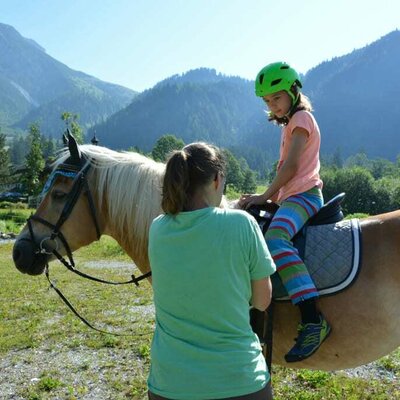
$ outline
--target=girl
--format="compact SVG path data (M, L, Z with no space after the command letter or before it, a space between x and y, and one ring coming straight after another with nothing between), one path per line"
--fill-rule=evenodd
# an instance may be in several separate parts
M242 195L238 205L245 209L253 205L259 205L271 201L280 203L280 207L274 217L266 234L267 243L277 267L278 272L287 290L293 304L298 305L301 315L301 320L295 345L285 356L287 362L300 361L312 355L330 333L331 328L321 313L317 311L316 304L318 293L305 265L299 257L297 249L293 246L292 239L310 217L316 214L323 204L322 183L319 174L320 163L319 159L320 137L319 128L311 112L312 108L308 98L300 92L302 85L297 72L286 63L278 62L267 65L257 75L255 85L257 96L262 97L269 110L269 120L283 126L280 151L280 157L275 178L263 194Z
M219 208L225 183L225 164L220 151L213 146L203 143L194 143L174 152L168 162L163 183L162 206L165 214L156 218L151 225L149 239L149 254L153 279L154 301L156 312L156 327L151 349L151 367L148 382L150 399L202 399L272 399L270 379L258 338L252 330L249 321L249 304L260 310L265 310L271 299L271 285L269 277L276 269L257 223L243 211Z

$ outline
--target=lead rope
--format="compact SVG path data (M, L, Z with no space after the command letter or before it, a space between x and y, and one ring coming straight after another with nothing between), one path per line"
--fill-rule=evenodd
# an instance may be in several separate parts
M61 231L56 232L56 226L39 217L33 215L27 220L29 230L33 243L36 243L31 220L35 220L40 223L55 230L48 239L53 240L57 237L59 238L66 251L69 262L63 258L56 248L51 251L60 262L69 270L80 276L97 282L115 285L134 283L138 287L140 281L152 275L150 271L136 278L132 273L131 280L123 282L113 282L94 277L75 269L75 265L70 248ZM133 334L115 333L97 328L86 320L83 316L81 316L71 303L57 287L54 282L50 279L48 262L46 263L45 270L45 274L51 288L54 289L62 300L75 315L86 325L97 332L117 336L134 336ZM37 252L39 253L43 253L44 249L38 247ZM151 334L151 332L141 334L137 334L135 335L143 336Z
M45 269L45 274L51 288L54 289L59 296L62 300L68 307L85 325L98 332L104 334L123 337L132 336L145 336L151 334L152 332L131 334L125 333L117 333L104 330L98 328L91 324L87 319L80 315L71 303L66 297L56 286L54 282L50 279L49 270L48 264L46 264Z

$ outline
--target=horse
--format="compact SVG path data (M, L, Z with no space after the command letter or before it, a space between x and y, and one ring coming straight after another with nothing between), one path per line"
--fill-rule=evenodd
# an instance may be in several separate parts
M91 145L77 145L72 136L69 139L69 149L64 151L55 162L51 180L35 213L29 220L16 239L13 250L13 259L17 270L32 275L39 275L43 273L48 262L54 259L55 255L72 257L74 251L95 241L102 235L109 235L117 241L144 275L150 271L147 249L149 228L153 219L161 213L161 198L162 182L165 166L137 153L117 152L103 147ZM280 302L275 305L273 331L274 336L273 363L293 368L304 368L330 371L357 367L382 357L400 347L400 211L396 211L359 220L362 233L361 269L355 283L345 290L332 296L323 297L318 300L320 309L332 326L332 332L316 353L303 361L287 364L284 359L284 355L292 345L297 326L298 310L290 303Z

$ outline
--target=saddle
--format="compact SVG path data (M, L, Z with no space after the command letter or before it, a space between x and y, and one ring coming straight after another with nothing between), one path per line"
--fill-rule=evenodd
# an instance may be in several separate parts
M343 220L344 216L342 211L341 204L346 194L342 192L324 204L318 212L313 217L309 219L301 231L293 239L295 243L300 235L304 235L307 226L325 225L335 223ZM269 226L274 215L279 208L278 204L269 201L266 205L252 206L247 211L255 218L264 234L265 234Z

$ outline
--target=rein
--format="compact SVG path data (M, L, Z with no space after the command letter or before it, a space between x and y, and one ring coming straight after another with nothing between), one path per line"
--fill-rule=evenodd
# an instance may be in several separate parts
M73 183L62 211L55 225L36 215L32 215L28 218L27 223L31 238L36 248L35 254L48 255L53 254L68 270L84 278L101 283L113 285L122 285L134 283L138 287L139 282L151 276L151 271L136 278L132 273L130 280L121 282L109 281L89 275L76 269L71 249L60 229L70 215L80 196L83 192L87 197L91 215L96 231L98 241L101 235L92 194L86 177L90 167L90 162L88 161L80 168L83 159L79 159L79 164L61 164L56 171L61 171L71 176L71 173L76 173ZM51 288L53 288L63 301L78 318L89 327L99 332L119 336L131 336L128 334L120 334L106 331L96 328L77 312L70 302L56 286L50 278L48 262L46 263L45 270L45 274ZM32 221L38 222L53 230L49 236L43 239L38 243L33 232ZM57 238L61 242L66 252L68 261L58 252L58 243Z
M93 325L85 318L80 314L66 297L56 286L54 282L50 279L49 272L49 267L47 263L45 269L45 274L51 288L55 290L55 291L72 312L87 326L96 331L100 333L123 337L126 336L134 336L131 334L117 333L104 330L98 328ZM144 334L135 334L135 336L139 335L140 336L144 336L150 333ZM127 283L132 283L130 282L124 282ZM105 281L100 281L103 282ZM119 283L114 283L117 284Z

